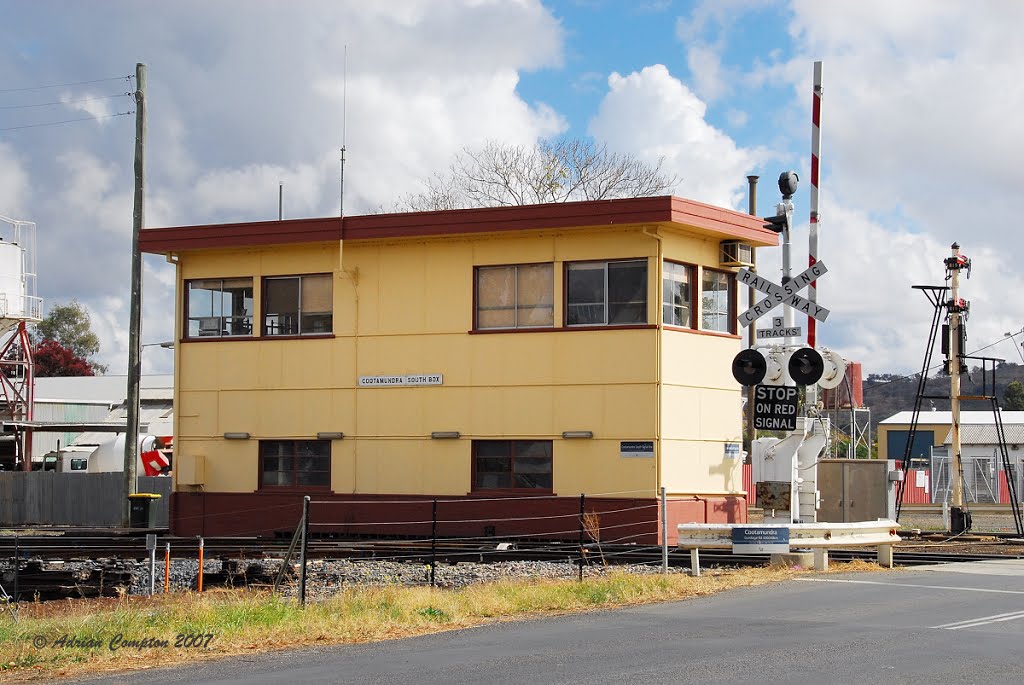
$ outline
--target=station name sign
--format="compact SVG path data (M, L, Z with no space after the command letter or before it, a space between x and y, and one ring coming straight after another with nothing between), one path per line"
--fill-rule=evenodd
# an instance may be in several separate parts
M732 529L732 554L785 554L790 552L790 531L788 527L765 526L737 526Z
M435 386L443 384L443 376L440 374L413 374L411 375L371 376L360 376L358 380L359 387L397 387L420 386Z
M755 387L754 425L755 429L762 430L794 431L797 427L797 418L799 398L799 388L792 386L775 386L759 385Z

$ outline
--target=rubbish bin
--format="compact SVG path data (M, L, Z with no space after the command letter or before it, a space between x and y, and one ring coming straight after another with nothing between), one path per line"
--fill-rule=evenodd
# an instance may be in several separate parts
M157 514L156 500L161 498L161 494L151 493L136 493L128 495L129 501L129 523L131 528L156 528L156 512Z

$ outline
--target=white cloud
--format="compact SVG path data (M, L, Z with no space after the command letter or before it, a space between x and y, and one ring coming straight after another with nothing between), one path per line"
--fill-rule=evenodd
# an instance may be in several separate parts
M27 211L28 204L28 175L24 170L18 155L10 145L0 141L0 215L19 220L32 220L20 215Z
M106 118L113 114L110 105L113 100L94 93L71 94L70 92L64 92L59 98L69 109L86 113L106 124ZM133 103L127 103L131 106L127 107L122 111L129 111L134 109Z
M338 213L339 149L342 143L342 75L347 72L347 119L346 214L364 213L416 189L417 180L445 167L458 149L489 138L524 143L565 130L566 121L549 107L525 102L517 92L520 72L561 66L564 34L561 24L537 0L467 0L439 3L416 0L365 3L306 0L298 12L292 4L244 0L54 5L46 0L21 7L5 19L0 35L17 39L18 49L0 55L0 73L15 86L67 82L70 73L113 77L130 73L138 60L147 63L147 227L277 218L278 183L283 180L285 216L324 216ZM104 119L105 126L83 123L37 129L0 144L0 213L14 213L39 225L39 288L48 303L78 299L90 309L101 344L100 362L125 369L130 240L132 222L134 123L131 116ZM149 342L169 339L173 317L172 267L147 257L143 339ZM97 117L118 111L118 100L82 100L125 91L124 81L112 80L62 91L66 105ZM143 361L146 368L167 352L147 348Z
M682 178L675 194L704 202L737 208L745 194L745 177L765 155L764 151L741 148L726 134L706 122L706 104L661 65L653 65L625 76L615 73L608 78L609 90L590 126L591 134L608 143L609 148L628 152L651 161L664 157L666 170Z

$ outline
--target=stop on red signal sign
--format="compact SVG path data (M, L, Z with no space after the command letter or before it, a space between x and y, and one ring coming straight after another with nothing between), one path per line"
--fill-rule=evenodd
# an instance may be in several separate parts
M759 385L755 387L754 425L755 429L760 430L794 431L797 427L797 417L799 398L799 388L792 386L777 386Z

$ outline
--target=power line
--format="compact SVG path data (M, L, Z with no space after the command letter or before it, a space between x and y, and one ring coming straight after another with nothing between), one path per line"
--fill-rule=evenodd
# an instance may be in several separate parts
M122 116L135 114L134 110L102 116L88 117L52 122L33 124L4 128L0 128L0 132L10 131L31 128L57 125L76 122L87 121L91 121Z
M91 80L48 85L44 86L0 89L0 93L22 92L70 86L91 84L119 80L125 80L130 83L133 76L129 75L130 76L113 77Z
M919 375L916 373L901 376L869 386L862 387L863 392L880 388L895 382L912 379ZM970 353L963 356L969 357L1003 342L1010 340L1024 331L1024 330L1009 334L994 342L977 349ZM943 367L945 362L936 364L926 370L927 373Z
M0 106L0 110L24 109L60 105L66 105L84 102L111 99L121 97L130 97L134 94L130 92L125 92L117 94L85 98L63 101L59 101L22 105L16 105Z

